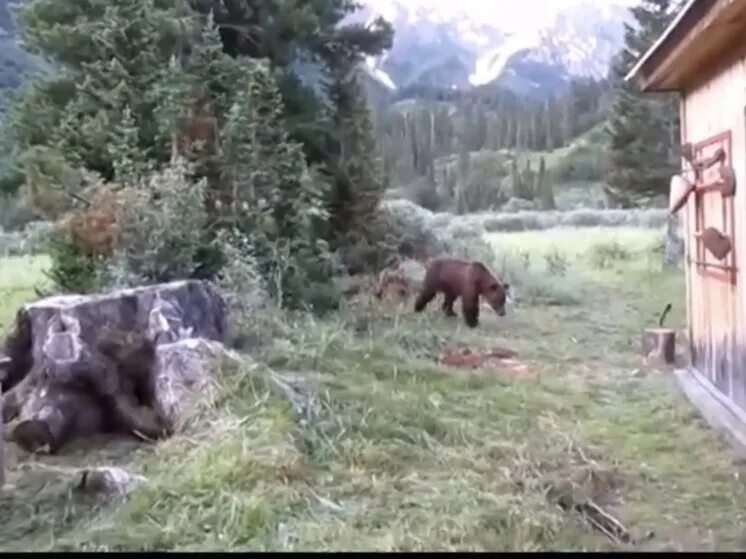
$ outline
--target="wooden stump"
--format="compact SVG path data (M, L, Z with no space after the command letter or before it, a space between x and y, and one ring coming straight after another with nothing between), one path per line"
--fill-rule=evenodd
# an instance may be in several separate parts
M648 362L652 363L669 364L673 364L675 360L675 330L667 328L649 328L645 330L643 338L643 354Z
M5 481L5 445L4 428L4 424L0 421L0 488L4 487ZM2 417L2 398L0 395L0 417ZM2 388L2 372L0 372L0 391Z
M0 422L0 489L5 485L5 474L6 470L5 459L5 447L4 424ZM2 403L3 399L1 395L6 369L10 362L10 360L6 357L0 357L0 419L3 414L3 408Z
M45 448L54 453L73 438L107 432L131 433L142 438L154 439L171 433L193 401L205 393L210 383L212 342L221 343L225 337L227 307L221 296L210 284L197 281L182 281L87 296L73 295L47 298L25 306L18 312L15 332L5 344L10 363L3 387L2 422L18 421L9 439L31 453Z

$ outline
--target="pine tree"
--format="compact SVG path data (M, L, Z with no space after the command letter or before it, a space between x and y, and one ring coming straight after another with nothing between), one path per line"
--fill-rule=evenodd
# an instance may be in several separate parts
M672 9L678 4L672 0L644 0L640 5L630 9L638 26L625 25L625 47L614 62L615 98L606 130L610 141L606 175L606 191L610 197L625 206L646 201L652 196L666 193L670 177L678 167L675 140L676 134L671 134L671 128L676 126L676 100L668 94L656 97L641 93L636 85L623 79L639 57L649 48L675 15Z
M78 2L70 0L32 0L25 5L20 17L22 38L32 48L61 65L61 72L40 80L33 91L22 98L14 113L12 127L19 150L24 151L35 145L44 145L60 153L70 162L97 171L108 179L114 177L114 160L121 123L128 119L136 124L136 137L130 138L131 148L141 163L151 160L165 160L169 152L162 140L156 115L160 101L153 87L171 56L179 54L194 32L193 18L186 6L152 0L124 0L112 4L95 0ZM43 114L44 129L42 134L37 121Z
M526 166L522 173L521 182L521 197L528 200L534 199L536 193L535 174L531 167L531 161L528 157L526 160Z
M372 221L384 190L384 185L378 173L375 157L376 149L370 116L362 86L356 72L338 76L331 89L331 94L336 110L334 119L336 131L336 155L330 163L334 178L334 187L330 201L331 223L335 235L351 233L364 233ZM433 158L428 152L420 156L422 163L427 163L427 157ZM427 128L427 142L430 142L430 128Z
M251 243L256 258L266 278L279 278L279 282L270 282L270 287L283 305L294 306L301 304L310 285L328 282L330 270L326 243L322 238L322 224L327 218L326 206L328 185L316 174L307 169L301 145L290 141L282 123L283 108L279 89L267 64L253 63L248 68L228 113L223 138L226 177L221 194L222 225L244 233Z
M513 158L511 162L511 171L512 191L512 195L517 198L525 198L525 191L523 183L521 174L518 168L517 158Z
M543 155L540 159L536 189L537 194L536 198L543 210L551 210L556 209L556 204L554 196L553 187L552 183L546 172L546 164Z
M457 172L458 176L456 182L457 185L455 194L456 198L456 209L459 214L466 213L464 191L468 184L471 173L471 154L468 148L468 144L463 137L461 140L461 149L459 153Z
M136 178L152 169L159 172L169 162L171 138L189 118L190 101L209 99L217 130L222 132L223 150L197 151L196 163L208 159L215 164L207 195L216 201L209 228L184 216L181 225L198 240L206 240L204 253L188 255L201 265L215 256L214 231L238 231L250 238L254 254L271 287L283 304L300 305L314 298L309 291L314 285L328 285L330 269L322 225L327 221L328 181L307 163L303 147L289 137L286 109L272 65L229 56L216 26L190 9L187 3L170 0L29 0L22 28L29 44L60 65L60 73L37 81L15 108L11 121L21 161L34 186L46 183L81 183L71 171L81 167L127 183L147 197L153 183ZM171 270L190 270L195 261L167 263ZM180 206L176 203L143 208L149 212ZM370 155L374 150L369 146L355 148ZM205 203L203 194L194 196L198 206ZM90 260L75 265L86 272ZM159 216L151 214L149 223L159 224ZM185 183L198 184L189 176Z

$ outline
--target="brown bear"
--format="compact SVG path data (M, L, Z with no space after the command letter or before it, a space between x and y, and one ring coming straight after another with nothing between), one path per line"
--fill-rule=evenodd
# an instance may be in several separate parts
M453 306L457 298L461 297L463 318L467 326L473 328L478 325L479 311L479 297L483 296L500 317L505 315L505 305L509 284L498 280L483 263L450 257L441 257L433 260L429 265L414 307L415 312L421 312L440 291L445 297L442 308L446 315L451 317L456 316Z

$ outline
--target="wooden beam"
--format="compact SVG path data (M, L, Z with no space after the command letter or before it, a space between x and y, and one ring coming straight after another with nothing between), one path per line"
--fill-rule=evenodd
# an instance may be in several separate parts
M689 368L674 371L674 377L679 387L688 399L700 413L710 426L718 433L725 436L733 449L739 456L746 458L746 415L734 405L695 370Z
M746 53L746 17L740 22L715 25L712 30L712 34L717 34L717 40L709 42L703 40L701 49L684 53L687 62L671 68L669 75L662 79L662 83L674 86L679 90L688 89L707 81L732 64Z
M659 52L665 43L669 40L675 29L677 29L685 17L695 6L698 0L688 0L688 2L680 11L674 19L648 50L642 55L638 61L628 73L625 77L625 81L631 80L638 75L643 68L655 54Z
M735 35L744 28L744 20L738 16L746 13L746 5L742 2L734 2L734 0L716 0L709 9L700 15L698 21L675 43L667 54L661 54L662 58L658 64L653 59L648 62L653 66L649 72L640 76L639 82L642 89L646 91L681 90L681 81L694 71L702 70L702 64L712 59L712 55L732 48Z

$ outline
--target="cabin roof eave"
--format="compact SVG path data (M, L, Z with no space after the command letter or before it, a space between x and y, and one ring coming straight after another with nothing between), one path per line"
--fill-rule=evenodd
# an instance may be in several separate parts
M656 41L643 55L625 77L626 81L636 80L642 90L648 92L681 91L689 81L701 71L702 67L723 54L734 41L742 41L746 27L746 3L742 0L688 0L671 23Z

